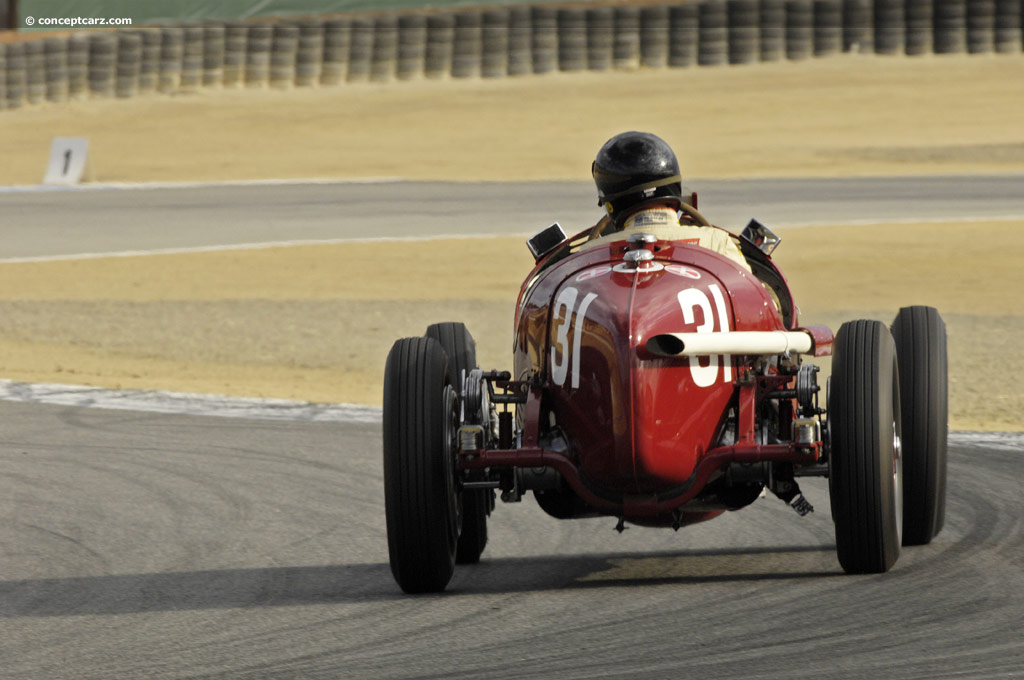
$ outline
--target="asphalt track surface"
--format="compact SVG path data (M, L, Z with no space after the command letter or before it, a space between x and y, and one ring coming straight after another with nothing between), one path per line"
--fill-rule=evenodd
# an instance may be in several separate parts
M7 678L599 678L797 678L1014 678L1024 666L1024 501L1019 490L1024 468L1020 437L953 438L947 525L931 546L906 549L892 572L876 576L843 576L835 557L827 494L821 483L803 485L817 511L803 519L775 498L678 533L632 528L618 536L612 519L560 522L544 515L532 500L497 507L491 522L491 541L479 566L460 567L444 595L411 597L400 594L389 573L383 514L379 426L175 416L24 404L1 405L0 540L4 572L0 587L0 676Z
M946 528L930 546L906 549L892 572L875 576L844 576L836 560L826 486L818 479L803 483L816 512L803 519L775 498L762 499L749 508L679 532L633 528L619 536L608 519L562 522L549 518L528 498L518 505L499 505L491 521L491 540L480 565L459 568L445 595L404 597L392 581L387 562L379 424L218 418L5 401L0 407L0 678L304 678L505 677L1014 678L1024 669L1024 501L1024 437L953 434ZM147 193L147 227L124 217L96 243L84 227L68 253L214 245L198 231L161 238L150 226L189 222L206 193L207 218L244 242L283 239L275 230L229 229L247 214L243 196L228 210L217 201L247 187L47 193L32 218L44 229L72 228L74 199L112 207ZM326 205L286 226L306 238L345 238L327 218L338 210ZM7 257L62 254L27 232L5 244ZM426 233L477 233L474 208L452 209L443 231L430 221ZM4 209L36 200L36 193L0 195ZM1013 214L1013 198L992 194L1001 214ZM344 189L294 186L296 203L310 192ZM375 213L353 196L350 212ZM382 197L384 184L360 188ZM252 215L265 207L250 194ZM385 199L378 198L379 221L384 224ZM490 188L512 204L503 186Z
M558 220L570 234L590 226L602 215L591 182L492 183L464 184L440 182L304 183L285 182L203 186L68 189L0 188L0 209L4 222L4 238L0 240L0 259L157 249L188 248L297 240L428 237L441 234L531 234ZM1024 174L920 178L694 180L687 185L699 195L699 209L714 223L738 232L752 216L774 226L910 220L1009 217L1024 218Z

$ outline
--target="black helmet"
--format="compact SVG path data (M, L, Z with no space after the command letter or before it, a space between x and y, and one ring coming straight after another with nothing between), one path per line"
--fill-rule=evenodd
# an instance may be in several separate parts
M607 141L599 151L592 165L592 172L599 196L598 204L604 206L608 213L618 213L640 202L660 197L671 197L681 200L683 193L679 166L675 154L666 142L654 134L632 131L619 134Z

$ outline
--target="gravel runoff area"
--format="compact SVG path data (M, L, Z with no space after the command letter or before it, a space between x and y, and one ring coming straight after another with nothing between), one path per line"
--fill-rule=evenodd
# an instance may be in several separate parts
M859 56L755 66L430 83L369 84L310 91L233 91L48 105L0 113L6 160L0 168L0 184L32 184L40 180L51 136L88 136L94 176L99 181L210 181L276 177L391 177L468 180L582 179L597 148L608 136L624 129L653 130L674 144L688 176L713 177L919 174L1024 171L1024 131L1019 115L1024 99L1024 56L891 58ZM0 264L0 377L20 380L378 404L384 357L394 337L420 333L433 320L465 320L478 339L482 365L507 368L515 293L531 262L519 237L450 242L334 245L59 262ZM805 320L837 327L843 320L866 317L889 321L903 304L931 304L942 310L950 331L952 428L1024 431L1024 368L1014 361L1024 326L1023 219L989 222L858 226L790 229L776 258L791 280ZM446 265L455 249L466 268L455 281ZM507 264L497 270L490 263L500 256Z

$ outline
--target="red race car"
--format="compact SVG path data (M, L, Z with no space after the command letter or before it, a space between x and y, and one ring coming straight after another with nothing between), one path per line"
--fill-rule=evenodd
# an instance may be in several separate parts
M547 513L558 519L607 516L624 523L678 529L751 504L767 489L805 516L812 509L797 485L802 476L828 477L839 563L849 573L885 572L896 562L901 545L928 544L943 526L947 427L946 340L944 323L933 307L902 308L891 327L874 320L844 322L835 337L827 327L801 325L787 281L769 256L780 239L754 219L736 240L751 270L711 250L642 233L595 245L589 230L567 240L556 223L528 241L537 263L521 287L515 318L514 372L485 371L476 366L474 340L462 323L435 323L420 337L399 339L386 362L383 414L384 479L390 565L398 585L408 593L444 590L457 563L477 563L487 541L487 523L497 491L504 502L518 502L528 490ZM823 395L816 366L802 358L832 355L832 375ZM713 228L692 206L682 204L688 221Z

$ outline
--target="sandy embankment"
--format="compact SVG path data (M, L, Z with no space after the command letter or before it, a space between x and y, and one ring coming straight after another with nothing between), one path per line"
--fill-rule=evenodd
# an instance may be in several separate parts
M52 135L84 135L92 142L96 180L115 181L394 176L422 179L499 180L584 177L595 150L612 133L631 128L654 130L674 144L690 177L849 175L1023 171L1024 131L1019 115L1024 99L1024 56L905 59L847 57L797 64L625 74L581 74L494 81L365 85L290 93L242 91L48 106L0 114L5 163L0 168L0 183L36 183ZM0 265L0 377L29 380L271 396L309 400L378 403L383 359L393 338L421 332L432 320L465 319L478 339L482 364L507 367L514 293L531 262L519 238L390 246L384 259L378 246L361 244L87 261ZM1013 361L1024 326L1023 223L1022 222L787 229L777 259L791 280L806 321L830 324L862 316L889 321L902 304L932 304L942 309L950 329L952 427L1022 430L1024 368ZM458 282L433 254L440 248L465 251ZM497 271L487 264L499 256L508 264ZM467 291L460 281L490 281Z

